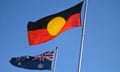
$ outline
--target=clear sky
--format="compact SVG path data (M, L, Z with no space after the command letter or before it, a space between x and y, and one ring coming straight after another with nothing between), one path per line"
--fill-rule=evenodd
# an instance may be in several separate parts
M80 2L80 0L0 0L0 52L0 72L48 72L50 71L29 70L18 68L14 66L12 66L9 62L10 58L13 57L19 56L30 55L34 56L49 50L53 50L57 46L59 47L57 61L56 68L56 72L77 72L78 60L79 51L80 49L81 27L72 29L61 34L57 37L51 41L48 42L40 45L30 46L28 45L27 30L27 25L28 21L35 21L43 17L56 13L60 11L68 8ZM86 25L85 38L83 54L83 58L82 63L81 72L120 72L120 20L120 4L120 0L89 0L88 10L87 15L87 21Z

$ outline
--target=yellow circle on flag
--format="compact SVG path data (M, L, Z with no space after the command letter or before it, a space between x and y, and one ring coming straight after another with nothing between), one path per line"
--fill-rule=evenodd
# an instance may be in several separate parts
M50 19L50 23L49 21L48 24L47 29L50 34L54 36L58 34L63 27L66 21L65 20L63 17L57 16L59 17L56 17L51 20Z

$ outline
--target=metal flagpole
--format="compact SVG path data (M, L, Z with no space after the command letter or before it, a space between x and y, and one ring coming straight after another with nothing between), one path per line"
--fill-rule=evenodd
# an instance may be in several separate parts
M85 5L84 16L82 28L81 40L80 49L79 57L78 68L78 72L81 72L81 68L82 58L83 51L84 39L85 31L86 19L87 12L88 4L88 0L85 0Z
M58 50L58 48L57 46L55 51L54 58L55 56L52 68L52 72L55 72L56 68L56 63Z

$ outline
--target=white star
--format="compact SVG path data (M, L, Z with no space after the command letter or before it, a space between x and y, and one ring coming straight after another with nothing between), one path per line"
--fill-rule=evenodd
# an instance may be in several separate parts
M39 63L41 64L38 64L38 68L43 68L44 67L43 64Z
M28 59L31 57L27 56L25 57Z
M18 65L20 66L21 64L19 61Z

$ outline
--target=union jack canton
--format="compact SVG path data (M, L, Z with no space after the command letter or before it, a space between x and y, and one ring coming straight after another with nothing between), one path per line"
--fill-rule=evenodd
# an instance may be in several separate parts
M48 51L46 52L36 56L34 59L34 60L38 60L39 58L40 61L44 61L46 59L50 61L54 60L53 59L54 53L54 51Z

